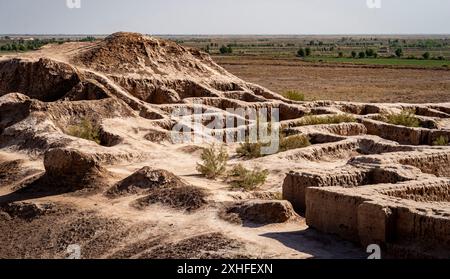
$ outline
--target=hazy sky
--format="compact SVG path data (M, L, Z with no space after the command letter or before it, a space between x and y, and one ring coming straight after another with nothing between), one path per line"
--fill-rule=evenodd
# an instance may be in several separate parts
M450 0L371 0L372 2L381 1L381 8L369 8L366 0L80 0L81 8L68 8L65 0L0 0L0 34L104 34L120 31L133 31L152 34L367 34L428 34L450 34Z

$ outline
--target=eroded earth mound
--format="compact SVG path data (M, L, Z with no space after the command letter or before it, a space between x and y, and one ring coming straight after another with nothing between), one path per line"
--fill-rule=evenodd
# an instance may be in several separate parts
M73 247L80 247L82 258L311 258L366 258L364 245L379 244L388 257L449 257L450 245L450 146L450 104L369 104L325 101L299 102L288 100L273 92L235 77L216 64L206 53L180 46L173 42L133 33L116 33L100 41L48 45L38 51L0 58L0 248L0 258L70 258ZM262 111L278 109L283 134L304 136L309 144L299 145L291 141L283 143L283 148L274 154L251 159L235 156L238 144L226 144L230 166L240 164L249 168L263 167L269 171L267 181L255 191L235 190L223 180L209 180L199 175L196 169L204 143L178 142L180 126L187 136L200 135L213 142L212 135L235 138L241 127L210 126L213 117L242 124L245 129L254 122L236 112L245 109ZM296 216L294 209L304 217ZM327 233L339 235L331 238Z

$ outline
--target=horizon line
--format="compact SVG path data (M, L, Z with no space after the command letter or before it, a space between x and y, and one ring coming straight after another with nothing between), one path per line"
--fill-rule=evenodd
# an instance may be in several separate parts
M157 36L450 36L450 33L339 33L321 34L319 33L301 34L288 33L284 34L266 34L260 33L250 34L237 34L229 33L231 34L222 33L224 34L218 33L205 34L197 33L199 34L191 33L193 34L185 33L145 33L129 31L118 31L111 33L0 33L0 36L107 36L112 34L121 32L134 33L139 33L144 35Z

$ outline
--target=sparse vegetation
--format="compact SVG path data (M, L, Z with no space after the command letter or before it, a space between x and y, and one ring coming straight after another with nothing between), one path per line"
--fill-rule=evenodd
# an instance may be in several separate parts
M404 110L399 113L390 113L384 114L377 118L377 120L379 120L395 125L399 125L409 127L418 127L422 126L420 121L415 115L414 111L410 110Z
M279 140L279 152L282 152L294 149L302 148L311 145L308 137L303 135L298 135L286 136L281 133ZM237 155L242 158L251 159L265 156L263 155L261 149L266 145L258 141L253 143L247 141L241 144L236 150ZM270 143L266 144L270 146Z
M303 148L311 145L310 140L307 136L299 134L300 135L294 135L286 137L282 136L281 138L280 136L280 152L288 151L289 150Z
M259 186L266 182L269 171L267 170L256 169L252 170L247 169L241 164L232 167L234 168L229 172L227 179L231 182L230 183L233 188L237 188L247 190L247 191L254 190Z
M306 126L313 125L330 124L349 123L356 122L356 118L354 116L347 114L338 114L334 115L320 116L313 115L315 116L307 116L303 118L294 124L294 126Z
M227 162L229 157L226 151L224 145L217 149L214 144L209 147L204 149L201 156L202 162L197 164L197 171L199 172L209 179L215 179L221 175L225 173L226 169Z
M76 137L92 141L97 143L98 144L102 143L101 142L100 135L100 129L98 125L93 121L87 118L83 118L80 123L76 125L69 126L67 130L67 134Z
M223 45L219 50L221 54L232 54L233 52L233 50L231 46L227 46Z
M263 145L259 142L252 143L248 141L244 141L246 142L240 144L240 145L236 150L237 153L239 157L250 159L262 157L262 154L261 149Z
M283 94L287 99L295 101L304 101L305 99L305 95L302 93L298 91L294 90L289 90Z
M305 53L307 57L310 56L311 56L312 52L311 48L307 47L305 50Z
M449 138L445 136L442 136L438 137L434 142L433 140L433 145L436 146L445 146L449 145Z

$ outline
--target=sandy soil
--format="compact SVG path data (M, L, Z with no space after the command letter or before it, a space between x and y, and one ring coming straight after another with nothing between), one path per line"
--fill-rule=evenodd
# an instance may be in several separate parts
M402 102L411 103L446 102L450 101L450 71L446 70L418 69L411 69L329 65L324 65L302 62L298 60L253 58L245 57L232 57L214 56L215 61L232 73L243 79L259 84L278 93L282 93L288 90L297 90L304 93L308 100L332 100L366 102Z

